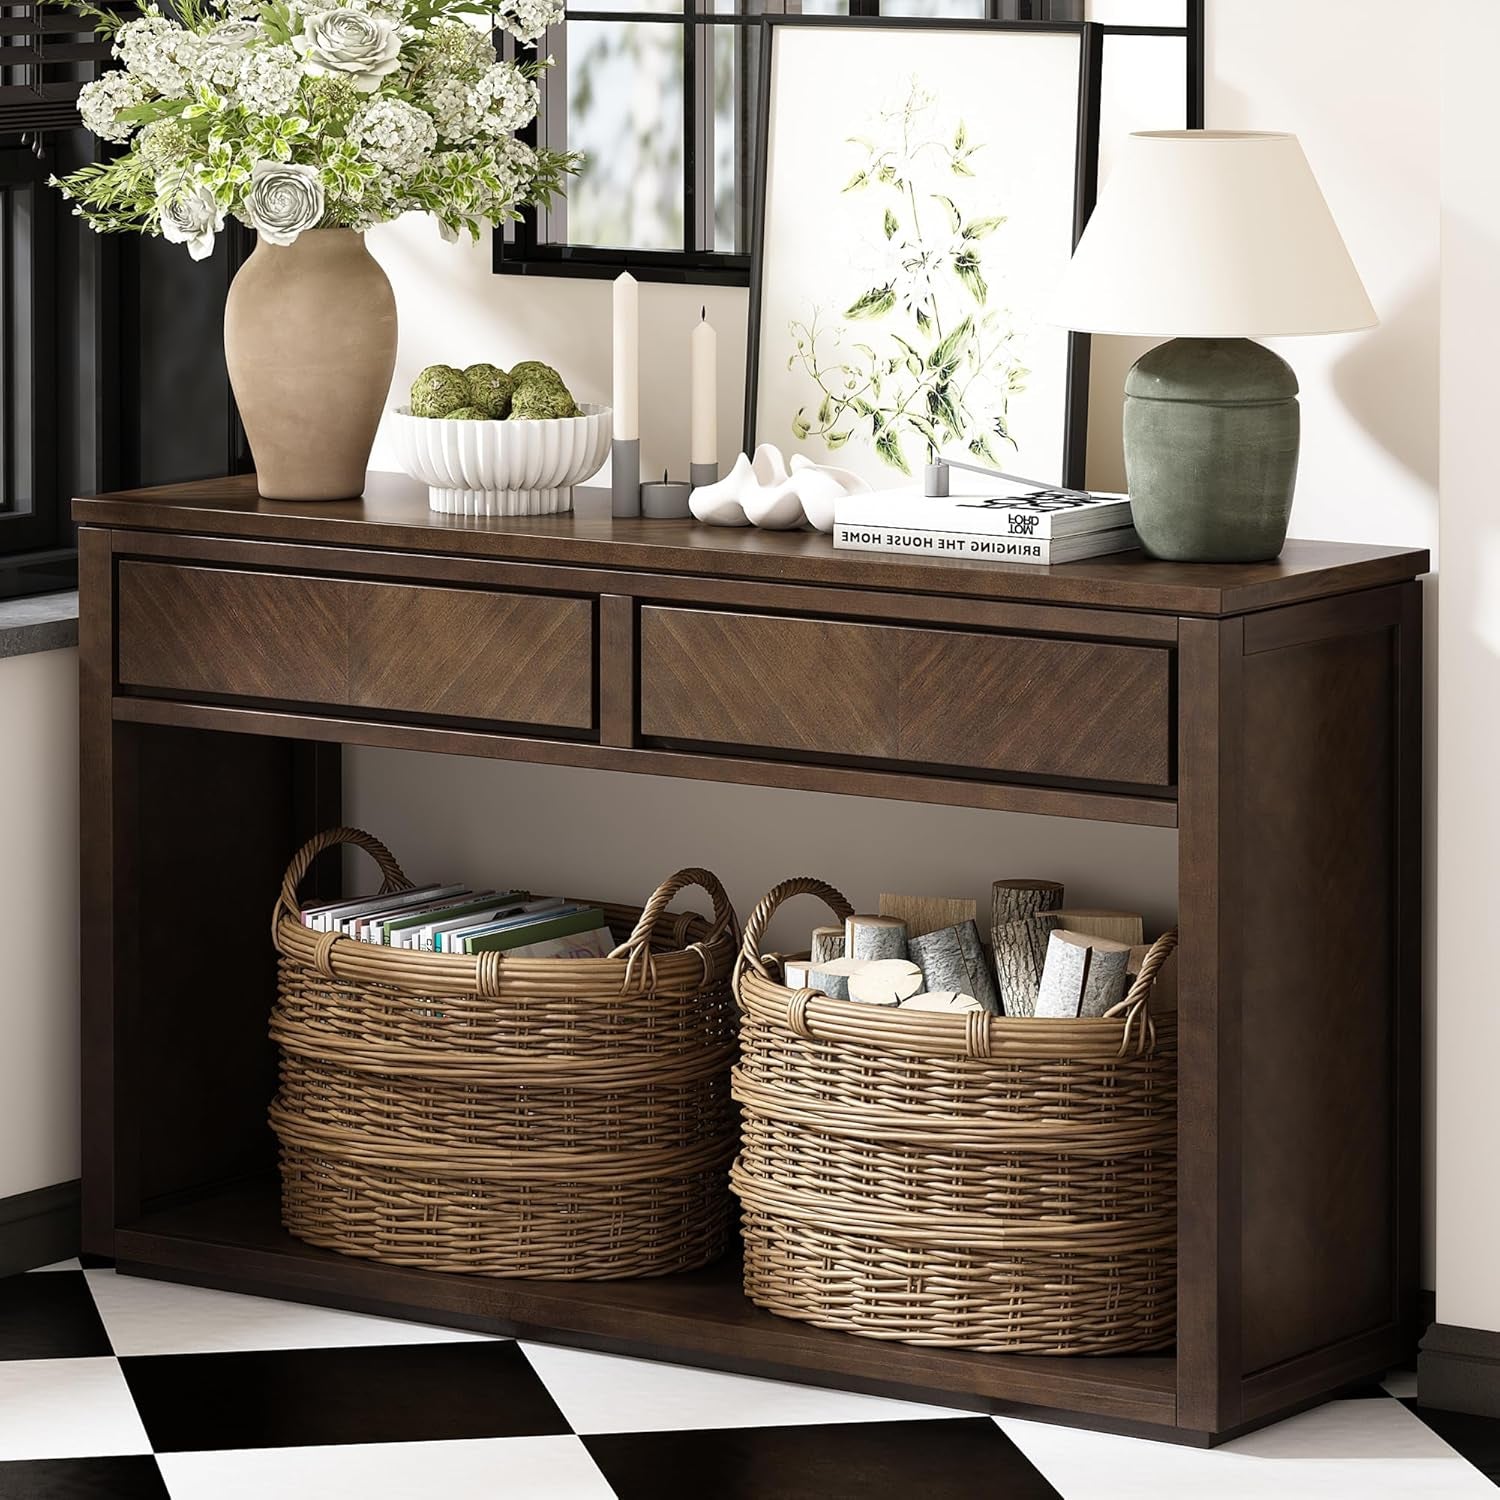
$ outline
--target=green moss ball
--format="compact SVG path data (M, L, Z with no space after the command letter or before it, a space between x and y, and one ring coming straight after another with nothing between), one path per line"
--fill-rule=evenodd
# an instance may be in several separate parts
M565 388L540 381L518 385L513 396L510 415L512 420L546 420L575 417L579 413L572 397Z
M428 418L441 418L459 407L468 406L471 401L468 386L463 374L455 368L444 365L435 365L423 369L413 382L410 393L410 409L413 416Z
M471 403L485 412L492 419L503 419L508 413L514 389L514 381L507 372L492 364L478 363L465 368L463 372Z
M489 413L480 407L469 405L464 405L446 413L446 420L492 420Z
M544 382L566 389L565 383L556 369L540 361L531 360L518 363L511 370L511 378L516 386Z

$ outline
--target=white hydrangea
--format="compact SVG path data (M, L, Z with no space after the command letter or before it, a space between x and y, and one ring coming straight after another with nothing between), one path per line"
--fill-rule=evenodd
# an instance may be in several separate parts
M271 116L281 116L290 112L297 99L302 76L302 68L296 53L287 45L250 47L240 52L237 85L238 100L249 112Z
M473 138L478 129L479 113L470 103L470 92L467 85L453 78L440 78L430 84L423 93L441 137L448 142L462 142Z
M529 123L537 113L539 93L536 83L526 77L511 63L499 63L488 69L469 92L468 106L477 115L479 132L487 136L508 135Z
M205 84L221 95L232 93L238 87L242 64L249 44L264 35L259 26L247 20L229 20L203 35L189 34L176 46L176 59L195 84Z
M152 6L140 17L123 25L116 34L113 51L131 73L150 89L165 97L186 97L192 90L187 69L178 62L178 46L190 35Z
M495 13L496 19L501 27L519 40L529 42L539 38L549 26L559 23L564 15L564 0L499 0Z
M145 102L150 91L142 81L125 71L114 70L83 86L78 95L78 108L84 126L101 139L113 142L125 142L136 129L135 123L119 121L118 116L121 110L137 106Z
M350 127L350 136L364 146L371 159L398 177L406 177L417 171L436 146L438 134L432 118L424 111L402 100L387 97L377 99L360 114Z
M489 67L476 83L468 85L451 78L444 78L429 86L425 96L443 140L455 143L507 136L529 123L537 113L539 98L538 86L511 63L498 63Z

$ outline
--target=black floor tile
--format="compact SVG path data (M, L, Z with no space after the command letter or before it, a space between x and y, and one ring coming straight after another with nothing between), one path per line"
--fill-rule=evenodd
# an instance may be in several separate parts
M111 1355L112 1349L82 1271L60 1271L12 1276L0 1280L0 1360L77 1358Z
M922 1500L973 1500L980 1496L1017 1500L1058 1500L1059 1495L997 1426L985 1417L917 1421L588 1436L582 1440L621 1500L807 1500L874 1500L886 1496L918 1497Z
M39 1460L0 1462L0 1500L171 1500L153 1457L143 1456Z
M1411 1398L1403 1403L1441 1438L1493 1481L1500 1485L1500 1420L1469 1414L1422 1406Z
M124 1374L155 1452L568 1434L571 1429L517 1345L505 1341L138 1357L121 1359Z

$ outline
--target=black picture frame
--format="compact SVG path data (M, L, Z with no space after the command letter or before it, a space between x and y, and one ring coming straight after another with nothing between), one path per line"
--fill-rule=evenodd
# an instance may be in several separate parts
M839 26L873 30L976 32L987 34L1010 32L1022 35L1070 33L1079 37L1080 67L1074 174L1073 246L1078 243L1094 207L1098 186L1103 42L1107 28L1098 23L880 17L840 19ZM743 451L750 454L755 448L765 250L765 227L771 103L776 35L787 28L829 27L828 17L803 15L763 17L761 78L753 207L747 335ZM1075 488L1084 488L1087 451L1090 345L1089 333L1068 332L1062 484Z

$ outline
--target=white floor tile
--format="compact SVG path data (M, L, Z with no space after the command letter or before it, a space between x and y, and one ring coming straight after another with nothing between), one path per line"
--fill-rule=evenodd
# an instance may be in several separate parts
M81 1262L77 1257L42 1266L33 1268L33 1272L47 1272L77 1270L81 1269Z
M402 1500L432 1497L447 1500L613 1500L613 1492L578 1439L568 1436L165 1454L157 1459L172 1500Z
M45 1458L116 1456L149 1453L150 1446L117 1360L103 1357L59 1360L21 1360L0 1362L0 1461Z
M488 1337L477 1333L121 1275L107 1268L84 1272L115 1352L119 1356L345 1346L367 1346L466 1341Z
M588 1434L906 1420L974 1415L943 1408L526 1342L522 1349L575 1431Z
M1197 1450L1003 1418L995 1420L1055 1488L1071 1500L1295 1500L1413 1500L1417 1497L1471 1497L1475 1500L1494 1500L1495 1491L1488 1481L1396 1400L1364 1399L1333 1402L1212 1450Z

